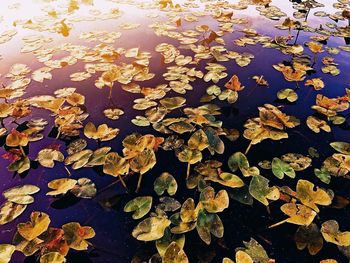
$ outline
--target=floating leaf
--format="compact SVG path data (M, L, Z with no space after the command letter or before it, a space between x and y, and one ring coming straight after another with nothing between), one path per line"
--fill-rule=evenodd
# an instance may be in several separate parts
M337 151L343 154L350 155L350 144L345 142L333 142L329 144L331 145L331 147L333 148Z
M271 226L269 227L271 228L282 224L287 222L288 223L305 226L309 226L313 221L317 213L313 210L305 205L292 203L287 203L281 206L281 211L290 217L282 221Z
M203 241L208 245L211 243L211 234L219 238L223 237L224 231L224 227L222 222L219 216L215 214L206 213L205 210L200 210L198 214L198 218L196 227L198 234Z
M322 235L327 242L330 242L335 244L339 246L349 246L350 244L350 232L348 231L342 232L339 230L339 226L336 220L329 220L325 222L324 222L321 227L321 231Z
M13 254L15 250L15 246L10 244L0 244L0 263L6 263L10 262L12 255Z
M229 198L228 194L226 190L220 190L215 196L215 190L211 187L206 187L206 188L202 190L200 197L200 201L206 211L210 213L216 213L221 212L229 206Z
M162 258L162 262L165 263L188 263L189 261L184 251L176 242L172 242L167 248Z
M188 142L188 144L189 148L194 149L198 149L196 150L202 151L209 146L208 138L205 132L201 129L199 129L191 136Z
M89 244L86 240L87 239L93 238L95 236L95 232L91 227L87 226L80 226L80 224L75 222L71 222L66 224L61 227L64 231L64 237L68 244L70 248L77 250L85 250L87 249Z
M169 211L173 212L181 208L181 204L175 199L170 197L164 196L165 197L160 197L159 200L161 203L157 205L157 207L165 212Z
M315 168L314 171L315 175L323 182L327 184L329 184L331 179L331 176L328 170L323 167L320 169Z
M36 238L48 229L48 227L51 221L48 215L42 212L32 212L30 216L30 221L25 223L22 223L18 224L17 229L20 235L26 239L26 240L30 241Z
M171 196L175 194L178 186L176 181L174 177L170 174L166 172L163 172L154 182L154 190L158 195L162 195L165 191Z
M78 178L76 185L69 191L77 197L82 198L87 198L89 199L95 197L95 196L97 192L95 184L89 179L87 178L80 178L79 180Z
M23 186L18 186L8 189L3 192L3 195L7 200L17 204L21 204L24 205L29 204L34 202L34 198L30 195L32 195L40 191L40 190L41 189L36 186L32 185L21 185Z
M259 176L253 176L250 182L249 189L249 193L257 200L266 206L270 205L268 200L278 200L280 196L280 193L277 187L273 186L274 187L268 187L269 180L262 176L258 175Z
M3 225L8 223L12 221L22 214L26 208L28 206L26 205L18 204L10 202L6 202L0 206L0 225Z
M242 173L244 176L248 176L259 175L260 173L259 169L256 167L255 166L251 167L247 158L244 153L239 152L237 152L230 156L230 157L228 160L228 165L230 169L232 172L236 172L239 169Z
M299 180L297 184L296 191L297 192L296 197L305 205L311 208L317 212L319 212L317 205L321 205L325 206L330 205L332 201L332 197L324 190L320 188L316 188L315 192L314 189L315 188L314 184L306 180Z
M74 188L74 187L77 183L77 180L68 178L59 178L61 179L56 179L48 183L48 187L54 190L47 193L46 195L60 195L65 194L69 191Z
M269 258L263 246L260 245L255 239L251 238L249 242L243 242L246 248L243 249L242 251L243 251L249 255L253 261L253 262L257 262L266 263L273 261L272 262L275 260ZM241 263L245 263L244 261Z
M152 197L150 196L144 196L140 197L137 197L133 199L126 204L124 208L124 212L134 212L132 216L134 220L135 219L139 219L146 215L150 210L152 206Z
M111 128L109 127L105 124L99 125L96 129L96 126L91 122L89 122L84 128L84 133L86 137L97 140L103 141L107 141L111 140L117 136L119 132L119 129L115 128Z
M110 153L106 155L106 157L105 162L103 166L103 172L107 174L111 175L115 177L126 174L129 172L129 164L127 160L116 153Z
M311 165L312 161L312 159L301 154L295 153L288 153L281 156L281 160L287 163L296 171L301 171L306 169Z
M284 175L286 175L292 178L295 178L295 174L296 176L294 169L287 163L276 157L272 159L272 171L275 176L280 179L283 179Z
M156 240L162 237L164 234L165 229L170 225L171 221L166 218L165 216L158 215L156 216L152 216L148 218L145 219L136 226L132 232L133 238L134 236L137 240L144 241L151 241Z
M278 91L277 95L278 99L283 100L283 99L287 99L290 102L294 102L298 100L298 96L296 92L294 90L287 88L285 89L281 89L283 90Z
M51 253L44 254L44 255L40 257L40 263L62 263L66 262L66 260L64 256L57 252L49 252Z
M52 149L42 149L38 154L38 155L37 159L42 166L49 168L53 168L54 166L54 161L63 162L64 160L64 156L60 151Z

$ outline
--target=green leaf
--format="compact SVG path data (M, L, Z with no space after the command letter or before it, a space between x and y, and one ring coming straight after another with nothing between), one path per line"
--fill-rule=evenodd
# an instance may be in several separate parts
M280 193L277 187L273 186L274 187L269 187L268 182L269 184L269 180L263 176L259 175L260 176L253 176L250 183L249 188L249 193L257 200L266 206L270 205L268 200L278 200L280 195Z
M243 169L245 170L249 168L250 167L249 162L245 155L244 154L240 152L237 152L235 153L229 157L228 161L228 165L230 169L232 172L236 172L239 168L241 170Z
M220 218L217 214L206 213L205 210L201 210L198 215L198 218L196 228L199 235L202 240L208 245L211 243L211 234L218 238L222 238L224 233L224 227L222 222Z
M162 195L166 190L170 196L174 195L176 192L178 187L177 183L175 179L170 173L164 172L154 181L154 190L157 194L158 195Z
M295 174L296 176L294 169L287 163L276 157L272 159L272 171L275 176L280 179L283 179L284 175L286 175L292 178L295 178Z
M314 170L314 174L323 182L327 184L329 184L331 180L331 176L328 170L323 167L320 169L315 168Z
M124 208L124 212L134 212L132 216L134 220L135 219L139 219L146 215L150 210L152 205L152 197L150 196L145 196L141 197L137 197L131 200L126 204Z

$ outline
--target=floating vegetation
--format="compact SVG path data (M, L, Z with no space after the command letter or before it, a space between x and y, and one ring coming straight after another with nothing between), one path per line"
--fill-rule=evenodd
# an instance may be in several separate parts
M187 0L55 0L19 1L3 0L0 4L0 165L1 172L0 225L0 263L17 262L61 263L66 262L159 262L168 263L207 262L237 263L308 262L333 263L350 261L349 201L350 197L350 76L350 0L239 0L235 1Z

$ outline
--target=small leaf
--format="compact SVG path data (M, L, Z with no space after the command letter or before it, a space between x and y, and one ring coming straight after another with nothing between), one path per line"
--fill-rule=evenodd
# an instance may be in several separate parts
M166 190L170 196L174 195L176 193L178 186L176 181L174 177L170 174L166 172L163 172L154 182L154 190L157 194L158 195L163 195Z
M268 200L278 200L280 196L280 193L277 187L273 186L274 187L268 187L269 180L264 177L259 175L260 176L253 176L250 183L249 188L249 192L253 197L254 198L266 206L270 205Z
M275 176L280 179L283 179L284 175L286 175L292 178L295 178L295 174L296 176L294 169L287 163L276 157L272 159L272 171Z
M76 222L72 222L66 224L61 227L64 231L64 238L67 242L70 248L77 250L87 250L89 243L85 240L88 239L92 238L95 236L95 232L92 227L86 226L82 226L78 223Z
M323 182L327 184L329 184L331 180L331 176L329 171L323 167L320 169L315 168L314 170L314 174Z
M135 219L139 219L146 215L150 210L152 206L152 197L150 196L145 196L141 197L137 197L133 199L126 204L124 208L124 212L134 212L132 216L134 220Z

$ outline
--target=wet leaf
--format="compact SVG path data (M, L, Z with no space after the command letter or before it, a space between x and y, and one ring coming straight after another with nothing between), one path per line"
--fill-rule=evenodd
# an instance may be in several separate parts
M44 254L44 255L40 257L40 263L62 263L66 262L66 260L64 256L57 252L49 252L51 253Z
M267 263L274 260L269 258L263 246L260 245L255 239L251 238L249 242L243 242L246 248L243 249L242 251L243 251L249 255L253 261L254 262L258 262Z
M312 223L314 219L317 214L315 211L305 205L292 203L287 203L281 206L281 208L282 212L288 216L290 217L282 221L271 226L269 227L271 228L282 224L287 222L288 223L304 226L308 226Z
M188 263L189 261L184 251L176 242L172 242L168 247L165 252L162 258L162 262L167 263Z
M280 179L283 179L284 175L286 175L292 178L295 178L295 174L296 176L294 169L287 163L276 157L272 159L272 171L275 176Z
M298 180L298 182L296 188L297 195L296 195L303 204L311 208L317 212L319 212L317 205L321 205L326 206L330 205L332 201L332 197L324 190L320 188L316 188L316 190L314 190L315 186L314 184L306 180Z
M208 245L211 243L211 235L215 236L215 237L219 238L223 237L224 231L224 227L222 222L219 216L215 214L206 213L205 210L201 210L198 214L198 218L196 227L198 234L203 241Z
M85 198L89 199L94 198L97 192L95 184L89 179L87 178L80 178L79 180L78 178L76 185L69 191L77 197L81 198Z
M220 190L215 196L215 190L211 187L207 187L201 191L200 197L200 201L203 207L207 212L212 213L216 213L221 212L229 206L229 198L228 194L226 190Z
M86 241L86 239L90 239L94 237L95 236L95 232L91 227L87 226L82 226L78 223L76 222L72 222L66 224L61 227L64 231L64 237L68 244L70 248L77 250L87 250L87 249L89 245L88 241Z
M160 195L164 194L165 190L171 196L175 194L177 190L178 186L176 181L174 177L170 174L166 172L163 172L154 182L154 191L159 195Z
M307 248L310 254L311 255L315 255L322 249L323 245L323 239L320 231L316 224L313 223L308 226L300 226L297 231L295 235L295 240L297 248L300 250Z
M42 149L38 154L38 155L37 159L42 166L49 168L53 168L55 164L54 165L54 161L63 162L64 160L64 156L60 151L52 149Z
M8 223L12 221L22 214L26 208L28 206L26 205L18 204L7 201L8 202L3 203L0 208L0 225L3 225Z
M48 215L42 212L32 212L30 216L30 221L25 223L21 223L17 225L17 229L20 235L26 239L26 240L30 241L38 237L39 236L48 229L48 227L51 221Z
M152 197L150 196L145 196L141 197L137 197L133 199L126 204L124 208L124 212L134 212L132 216L134 220L135 219L139 219L146 215L150 210L152 206Z
M134 236L137 240L144 241L151 241L156 240L162 237L164 234L165 229L169 226L171 222L167 218L163 216L158 215L156 216L152 216L148 218L145 219L136 226L132 232L133 238Z
M269 200L278 200L280 196L280 193L277 187L273 186L274 187L269 187L269 180L262 176L258 175L259 176L253 176L250 182L249 188L249 192L254 198L266 206L270 205L269 204Z
M48 187L54 190L49 192L45 195L53 195L53 196L65 194L69 191L73 189L77 183L77 180L68 178L63 178L59 179L56 179L48 183Z
M328 170L324 168L319 169L315 168L314 171L315 175L323 182L327 184L329 184L331 179L331 176Z
M14 246L10 244L0 244L0 263L6 263L10 262L12 255L13 254L15 250L15 246Z
M296 92L294 90L287 88L285 89L281 89L283 90L278 91L277 95L278 99L283 100L283 99L287 99L290 102L294 102L298 100L298 96Z
M34 185L21 185L23 186L18 186L8 189L3 192L3 196L9 201L18 204L26 205L34 202L34 198L30 195L32 195L40 191L40 190L41 189Z
M350 244L350 232L346 231L344 232L340 232L338 222L334 220L329 220L325 222L324 222L321 227L321 232L324 239L328 242L334 243L335 244L339 246L349 246Z

